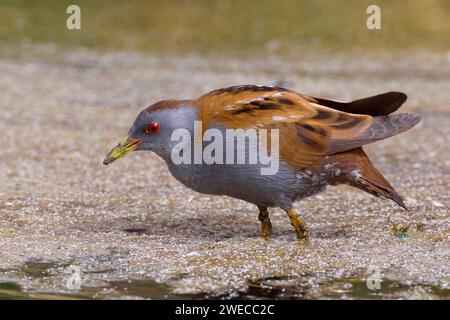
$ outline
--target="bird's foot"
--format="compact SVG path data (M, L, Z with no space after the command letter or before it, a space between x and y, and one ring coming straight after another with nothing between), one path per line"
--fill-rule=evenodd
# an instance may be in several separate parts
M266 239L271 237L272 235L272 226L271 222L269 218L269 214L267 208L260 208L260 210L258 218L261 222L261 230L260 228L259 236Z
M291 209L291 210L287 211L287 213L291 221L291 223L295 230L297 234L297 239L300 241L304 242L308 242L309 240L309 233L305 223L296 213L295 211Z
M261 222L261 228L259 234L260 237L265 238L270 238L272 235L272 227L271 223L269 219L266 220Z
M309 242L309 232L305 225L296 229L297 236L297 239L302 242Z

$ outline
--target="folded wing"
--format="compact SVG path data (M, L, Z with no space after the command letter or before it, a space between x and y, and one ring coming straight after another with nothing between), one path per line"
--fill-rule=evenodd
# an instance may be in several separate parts
M214 91L198 99L197 104L205 129L212 123L223 124L226 128L233 129L263 128L268 129L278 129L280 140L280 156L289 164L297 168L303 168L325 156L354 149L369 143L398 134L412 127L420 121L420 117L413 114L402 114L388 115L393 111L397 110L406 99L405 94L394 92L387 93L347 103L312 97L302 95L290 90L276 87L244 86L237 86Z

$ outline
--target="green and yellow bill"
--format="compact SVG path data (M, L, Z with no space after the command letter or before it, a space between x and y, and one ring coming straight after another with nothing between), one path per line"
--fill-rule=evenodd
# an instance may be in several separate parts
M121 142L108 153L103 162L104 165L107 165L135 150L138 145L142 142L141 140L131 139L129 137L125 137Z

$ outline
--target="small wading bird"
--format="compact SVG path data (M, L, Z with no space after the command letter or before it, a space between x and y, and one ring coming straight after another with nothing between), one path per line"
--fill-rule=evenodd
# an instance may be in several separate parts
M392 114L406 101L407 96L399 92L390 92L350 102L343 102L305 95L284 88L267 86L244 85L215 90L195 100L167 100L158 102L143 110L132 125L127 137L108 153L104 161L105 166L134 150L151 150L165 160L172 175L186 186L200 193L231 196L255 204L259 210L262 237L271 237L272 227L267 208L278 207L286 211L300 240L308 240L308 233L304 222L293 209L294 202L322 191L328 185L347 184L379 197L389 198L405 209L405 205L395 190L373 165L363 150L361 146L396 135L411 128L420 121L420 116L409 113ZM279 169L274 175L260 175L260 164L174 164L171 158L172 149L177 142L171 140L172 131L182 127L193 134L195 121L201 121L203 130L214 128L221 130L258 128L279 129Z

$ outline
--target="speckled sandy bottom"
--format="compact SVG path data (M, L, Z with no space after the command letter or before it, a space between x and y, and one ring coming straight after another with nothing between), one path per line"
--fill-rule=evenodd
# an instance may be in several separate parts
M245 291L261 278L304 283L292 297L321 298L321 283L351 277L365 280L368 266L378 267L384 281L408 286L407 290L377 296L388 298L437 298L429 286L442 290L440 297L447 295L450 273L449 254L450 106L449 91L450 57L416 54L386 58L305 56L284 60L275 57L242 61L221 58L144 56L128 53L99 55L84 50L51 58L36 48L19 61L0 59L0 181L0 282L14 282L27 291L78 293L67 289L67 265L80 266L83 289L101 287L113 281L151 279L168 284L170 294L202 294L217 295ZM275 235L268 241L257 238L259 226L256 208L244 202L225 197L204 196L187 189L172 178L161 160L151 153L134 153L106 168L101 164L104 154L123 136L141 107L164 98L190 98L219 87L244 83L281 84L301 92L343 99L358 98L390 90L404 91L410 96L404 110L419 112L424 119L421 125L404 134L365 148L377 166L405 199L411 210L407 213L393 204L348 187L334 187L319 195L296 204L296 208L309 226L311 237L309 246L298 245L287 215L279 210L270 211ZM113 286L98 297L146 296L138 291L117 294ZM27 272L26 265L49 263L44 272ZM338 286L336 297L346 298L347 289L354 285L350 282ZM392 224L409 227L408 232L392 234Z

